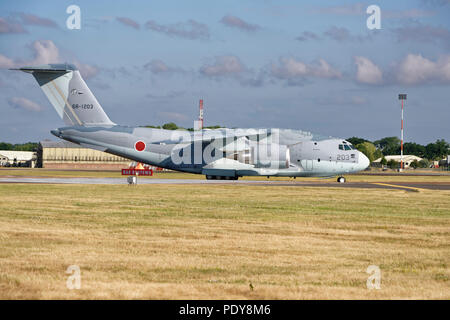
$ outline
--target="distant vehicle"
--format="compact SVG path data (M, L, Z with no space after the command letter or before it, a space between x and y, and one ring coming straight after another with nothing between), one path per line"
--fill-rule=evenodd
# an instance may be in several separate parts
M299 130L281 129L221 129L190 131L121 126L111 121L82 78L76 67L69 64L52 64L14 69L32 74L66 126L51 131L55 136L78 144L82 146L102 151L151 165L174 170L205 175L207 179L222 179L233 180L243 176L327 177L338 176L338 182L345 182L344 174L356 172L366 169L369 165L369 159L344 139L323 137Z

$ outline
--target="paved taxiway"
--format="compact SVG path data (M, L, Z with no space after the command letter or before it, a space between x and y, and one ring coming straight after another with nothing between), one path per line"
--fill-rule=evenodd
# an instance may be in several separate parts
M347 182L342 184L332 181L310 181L292 180L288 181L252 180L239 180L235 181L219 180L185 179L153 179L139 178L137 184L203 184L219 184L250 185L273 186L323 187L356 188L373 188L398 189L408 191L418 191L422 189L437 190L450 190L450 183L399 182L393 183L369 182ZM39 177L0 177L0 183L20 183L43 184L126 184L126 178L93 178Z

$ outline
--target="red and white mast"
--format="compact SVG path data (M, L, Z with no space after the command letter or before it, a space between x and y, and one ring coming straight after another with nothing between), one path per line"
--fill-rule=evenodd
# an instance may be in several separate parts
M404 100L406 100L407 96L406 94L399 94L399 100L401 100L401 149L400 166L400 170L403 170L404 167L403 162L403 148L404 130L404 116L403 118L404 110Z
M199 102L199 120L198 118L199 124L199 128L197 129L202 130L203 128L203 99L200 99Z

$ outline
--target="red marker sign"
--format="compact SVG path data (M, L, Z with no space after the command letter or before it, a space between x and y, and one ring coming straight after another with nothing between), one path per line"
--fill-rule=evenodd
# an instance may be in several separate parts
M148 176L153 176L153 170L151 169L135 169L131 168L129 169L122 169L122 175L131 175Z
M134 148L135 146L135 150L141 152L145 150L146 146L146 144L142 141L141 140L136 142Z

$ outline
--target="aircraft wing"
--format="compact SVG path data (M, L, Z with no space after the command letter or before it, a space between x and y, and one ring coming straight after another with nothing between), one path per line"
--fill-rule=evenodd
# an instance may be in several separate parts
M224 144L229 143L233 141L241 138L245 138L249 140L260 141L272 135L271 130L259 129L237 129L235 130L222 130L218 131L214 130L209 131L203 131L198 134L194 133L191 142L196 142L200 141L205 142L210 142L214 141L223 140Z

